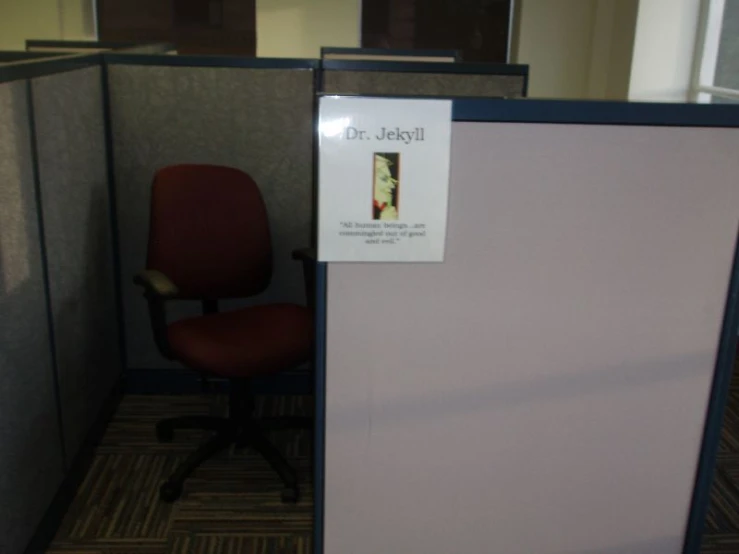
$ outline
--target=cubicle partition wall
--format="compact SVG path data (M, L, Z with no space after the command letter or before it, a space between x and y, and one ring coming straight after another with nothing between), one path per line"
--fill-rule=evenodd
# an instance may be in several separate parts
M508 554L697 554L736 341L739 273L735 256L739 221L739 113L734 107L474 100L454 100L446 255L443 263L321 263L319 284L317 523L317 554L400 552L504 552Z
M470 97L515 98L527 96L528 66L511 64L395 62L381 61L349 61L323 60L322 65L322 74L320 92L329 94L364 95L397 95L459 97Z
M99 61L91 60L87 67L31 79L38 173L56 357L56 366L65 445L71 461L121 374L121 369L113 260L111 217L103 104L102 68Z
M274 252L274 270L272 283L265 294L248 302L289 301L305 303L305 294L300 267L290 258L293 249L309 245L312 220L312 192L313 104L316 61L252 59L215 57L129 56L112 54L107 56L110 118L116 199L128 369L143 370L180 367L161 358L153 342L145 303L132 281L133 275L144 268L148 233L150 188L155 170L171 164L194 163L226 165L244 170L255 179L265 199L270 220ZM199 313L200 304L180 302L172 305L172 318Z
M3 383L0 389L0 524L0 551L14 554L22 551L62 481L64 465L55 392L51 343L45 294L45 275L38 221L39 204L36 192L33 146L29 119L31 110L27 81L23 79L6 81L0 78L0 375Z
M100 55L56 57L0 66L0 350L0 371L3 381L0 403L0 551L12 554L22 552L68 472L121 373L114 281L111 258L111 213L109 200L103 110L101 59Z
M305 301L303 280L290 254L293 249L311 244L313 183L312 136L313 108L317 82L327 92L491 96L524 96L528 66L469 64L325 61L320 71L318 61L195 56L138 56L110 53L105 54L108 77L111 147L117 210L118 242L126 343L126 364L132 383L155 376L155 370L168 370L163 380L175 383L177 364L167 361L159 354L151 335L146 304L130 280L145 264L151 179L157 169L170 164L187 163L223 164L243 169L255 178L265 197L273 231L275 268L272 286L260 297L247 304L269 301ZM172 318L200 313L199 303L172 305Z

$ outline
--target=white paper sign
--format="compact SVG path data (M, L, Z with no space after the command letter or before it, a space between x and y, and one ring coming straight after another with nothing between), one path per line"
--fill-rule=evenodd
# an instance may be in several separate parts
M318 257L320 261L380 261L443 262L447 212L451 125L451 101L344 97L323 97L319 102L319 202Z

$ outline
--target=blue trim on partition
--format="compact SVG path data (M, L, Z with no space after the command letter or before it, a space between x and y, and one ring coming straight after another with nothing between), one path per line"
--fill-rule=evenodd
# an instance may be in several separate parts
M328 265L324 263L316 263L315 325L315 425L314 434L314 521L313 554L324 554L325 478L325 449L326 399L326 363L327 311L326 307L327 299L327 283Z
M61 73L98 65L102 62L102 58L100 54L72 54L74 55L57 56L50 58L29 60L0 65L0 83L36 78L48 75Z
M134 52L139 49L148 49L154 46L160 47L162 51L174 50L177 46L173 43L156 41L150 42L128 42L106 41L66 40L41 40L31 39L25 41L26 50L36 47L41 48L80 49L111 50L123 50L129 52ZM49 55L59 55L52 52Z
M351 98L357 98L361 99L368 98L391 99L430 100L448 100L457 101L460 97L456 96L430 95L412 95L390 94L371 94L371 95L360 93L342 93L316 92L316 98L330 97ZM474 98L488 101L493 100L506 100L505 96L489 97L476 97L473 96L464 98Z
M520 64L472 63L419 62L403 61L373 61L351 60L321 60L322 70L329 71L372 71L418 73L470 74L485 75L516 76L526 76L529 72L529 66Z
M718 127L739 127L739 106L727 104L675 104L548 100L494 100L478 98L454 99L453 108L453 121L581 124L638 125L659 126Z
M318 135L317 124L319 117L319 105L321 93L323 86L323 72L319 70L314 71L313 87L313 94L312 119L314 128L313 133L312 166L312 213L310 246L317 249L318 225L318 158L319 151L318 148Z
M21 61L25 61L55 57L59 57L59 53L47 52L37 52L15 51L0 51L0 63L8 63Z
M448 49L394 49L372 48L334 47L321 47L321 59L327 54L341 54L358 55L381 56L445 57L454 58L457 62L461 61L461 55L459 50Z
M54 394L63 467L65 474L69 468L67 456L65 435L62 414L62 408L60 388L54 316L52 304L46 240L45 232L38 152L38 146L35 122L35 112L33 98L32 82L29 78L26 82L27 107L34 193L36 204L37 226L39 237L39 244L43 285L44 303L47 316L47 330L49 341L50 360L52 372Z
M725 308L723 322L710 397L704 429L701 448L683 550L683 554L700 554L701 540L710 501L710 493L719 447L723 417L728 399L737 345L737 328L739 324L739 237L738 235L734 256L731 278Z
M120 255L120 237L118 221L117 200L115 174L115 161L112 134L112 128L108 68L107 64L103 62L101 70L102 102L108 186L108 200L111 236L112 258L114 274L114 286L116 297L116 315L118 330L119 355L121 363L121 370L125 371L127 367L127 345L124 312L121 256Z
M277 58L252 58L233 56L179 55L153 54L132 54L113 52L102 53L106 63L113 65L146 65L180 67L225 67L259 69L317 69L319 65L318 60Z
M34 47L49 48L79 48L102 49L113 49L137 47L146 45L145 43L135 42L98 41L72 40L56 40L34 39L29 39L25 41L26 49Z

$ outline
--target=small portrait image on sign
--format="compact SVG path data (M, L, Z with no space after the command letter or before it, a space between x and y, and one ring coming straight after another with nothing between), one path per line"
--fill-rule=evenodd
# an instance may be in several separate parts
M399 220L400 164L400 153L373 153L373 191L372 220Z

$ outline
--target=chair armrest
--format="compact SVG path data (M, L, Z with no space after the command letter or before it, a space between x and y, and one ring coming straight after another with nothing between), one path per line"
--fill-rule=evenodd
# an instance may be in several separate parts
M303 248L293 250L292 255L293 260L301 261L303 266L303 272L307 304L310 309L315 309L315 276L317 257L316 248Z
M167 330L168 326L166 312L165 301L176 298L179 293L177 286L163 273L153 270L145 270L135 276L133 282L144 288L144 296L147 300L150 321L156 346L162 355L169 360L174 358L168 341Z
M155 270L146 270L141 272L134 277L134 284L141 286L145 289L145 294L148 298L149 295L166 299L175 297L179 294L179 290L175 284L164 274Z

